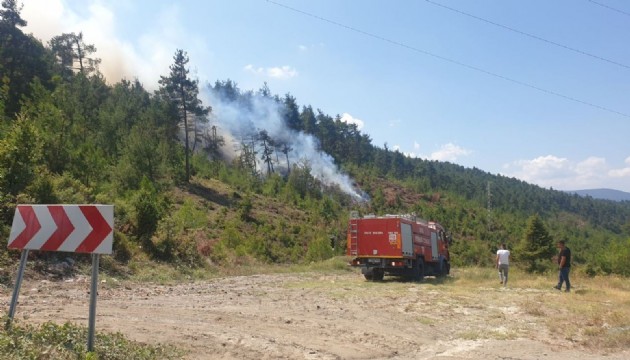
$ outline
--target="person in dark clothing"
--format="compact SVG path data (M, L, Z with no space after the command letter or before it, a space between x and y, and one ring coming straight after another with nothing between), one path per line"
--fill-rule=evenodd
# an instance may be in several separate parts
M571 252L569 248L565 244L565 240L560 240L557 244L557 248L559 249L559 253L557 259L559 270L559 278L558 283L554 288L558 290L561 290L563 282L566 284L565 291L570 293L571 286L569 278L569 274L571 266Z

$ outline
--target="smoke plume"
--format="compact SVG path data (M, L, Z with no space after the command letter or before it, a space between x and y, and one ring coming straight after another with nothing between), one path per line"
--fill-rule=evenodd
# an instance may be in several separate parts
M293 150L288 152L289 165L307 162L311 170L311 175L325 185L337 187L357 201L365 201L367 197L353 186L353 182L348 175L341 172L330 155L320 150L318 140L311 135L291 129L286 125L282 117L283 104L277 102L274 98L256 95L246 98L250 101L228 101L211 88L204 94L208 97L204 102L212 106L212 119L208 126L216 125L220 133L226 140L224 153L233 158L238 155L232 144L251 139L252 135L264 130L268 133L269 137L275 141L286 145ZM274 167L282 172L287 172L285 153L274 155L274 161L277 155L279 161ZM257 167L265 172L266 167L259 153L256 157Z

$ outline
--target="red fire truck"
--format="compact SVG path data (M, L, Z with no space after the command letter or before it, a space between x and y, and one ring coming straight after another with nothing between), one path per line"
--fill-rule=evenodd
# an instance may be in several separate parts
M359 217L357 213L352 213L349 222L347 238L347 255L354 257L349 265L361 267L362 272L367 280L382 280L385 274L411 277L414 281L421 281L425 275L445 276L450 273L450 261L449 246L452 242L451 237L439 223L423 220L411 215L393 215L377 216L371 215Z

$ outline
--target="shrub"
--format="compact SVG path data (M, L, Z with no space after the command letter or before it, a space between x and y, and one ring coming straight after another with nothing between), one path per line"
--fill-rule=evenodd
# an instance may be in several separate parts
M114 258L118 261L125 263L129 261L133 256L136 251L135 245L128 239L127 235L119 231L114 231L113 254Z
M284 186L284 182L283 178L279 175L275 173L266 178L262 187L262 194L269 196L276 197L282 190Z
M9 330L0 331L0 358L7 359L49 359L53 360L72 359L103 359L113 360L136 359L140 360L147 359L173 359L182 357L182 352L172 347L160 346L152 346L138 343L125 339L121 333L107 333L99 332L95 335L94 352L87 352L86 340L88 331L86 327L82 327L69 323L59 325L48 322L36 327L30 325L22 326L14 323Z
M200 243L204 240L206 236L203 232L207 223L207 217L205 212L196 208L194 203L190 200L186 199L180 208L169 216L160 221L155 232L155 235L151 241L152 245L152 255L161 260L172 262L178 265L189 267L198 267L204 264L203 257L200 252Z
M240 219L244 221L248 221L251 220L251 212L253 208L253 204L250 196L249 195L239 202L238 208L238 212Z
M156 230L164 209L166 207L163 201L159 197L157 191L151 182L145 176L141 183L141 189L137 193L133 201L135 212L135 219L136 233L143 244L150 245L149 240Z
M306 255L306 260L310 262L313 261L320 261L328 259L333 256L333 250L330 244L330 240L323 236L321 236L316 239L308 244Z

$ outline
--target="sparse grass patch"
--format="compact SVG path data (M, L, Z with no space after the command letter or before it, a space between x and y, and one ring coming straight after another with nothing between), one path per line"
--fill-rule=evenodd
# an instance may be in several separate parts
M490 331L486 334L488 339L503 340L512 340L517 338L518 337L516 332L514 331L500 329L502 330L494 330Z
M431 318L425 317L418 317L418 322L423 325L434 325L436 322L436 320Z
M498 277L497 272L492 269L488 268L478 267L471 267L467 268L462 268L452 269L451 273L451 277L454 279L454 283L460 286L467 286L474 285L476 286L490 284L498 281Z
M496 330L470 330L464 331L458 334L458 338L464 340L484 340L488 339L499 340L510 340L518 338L516 332L502 329L498 329Z
M403 311L406 312L406 313L415 311L416 307L416 304L412 303L410 303L406 305Z
M530 299L526 299L521 305L522 310L527 314L533 316L538 317L542 317L546 316L546 313L544 309L543 303L540 301L535 301Z
M55 360L78 359L117 360L135 359L139 360L164 359L179 359L184 355L183 351L177 349L171 346L165 346L159 345L155 346L143 344L128 340L120 333L106 333L100 332L95 335L94 352L87 352L87 328L68 323L60 325L49 322L38 326L22 325L14 322L9 330L0 329L0 359L42 359ZM7 321L5 316L3 323Z
M617 348L626 349L630 348L630 326L626 324L625 326L611 328L606 330L605 334L597 339L602 340L597 344L588 344L594 347L598 345L607 348L613 349Z
M478 340L484 338L479 330L466 330L456 335L456 338L464 340Z
M189 281L214 278L219 276L219 271L216 267L209 266L202 268L176 267L170 264L137 260L130 261L129 267L133 274L129 277L129 281L148 282L162 284L171 284L176 282Z
M342 272L352 272L357 270L348 265L349 260L350 262L350 257L342 256L337 256L332 258L325 260L317 262L312 262L306 265L305 266L307 270L321 272L339 271Z

